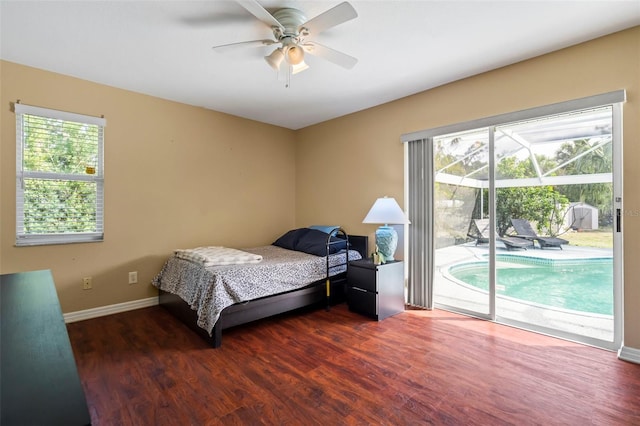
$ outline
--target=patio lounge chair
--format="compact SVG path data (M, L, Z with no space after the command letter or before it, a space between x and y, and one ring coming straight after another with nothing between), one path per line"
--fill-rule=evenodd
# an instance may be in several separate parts
M488 234L489 228L489 224L488 219L472 219L468 231L467 236L476 240L476 246L480 244L485 244L489 242L489 238Z
M516 219L512 218L511 220L513 227L516 232L515 237L526 239L532 241L537 241L541 249L548 247L557 247L561 249L563 244L567 244L570 242L561 238L553 237L539 236L534 230L528 220L522 219Z
M473 219L468 232L468 236L476 239L476 245L489 242L489 219ZM526 249L534 246L533 242L529 240L515 237L503 236L496 235L496 240L502 242L507 250L510 250L518 248Z
M508 251L509 250L517 248L521 248L526 250L529 247L533 248L534 246L533 241L528 240L516 237L506 236L496 236L496 239L504 244Z

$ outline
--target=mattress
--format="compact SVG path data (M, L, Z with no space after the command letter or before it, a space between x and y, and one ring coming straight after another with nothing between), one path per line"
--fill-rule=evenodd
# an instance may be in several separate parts
M177 295L190 305L193 310L197 311L198 326L211 333L223 309L231 305L302 288L327 277L327 258L282 248L272 245L242 250L262 257L262 262L256 263L212 266L174 255L168 259L160 272L151 283L161 290ZM329 256L329 275L333 276L346 270L346 250ZM348 261L360 259L361 255L357 251L349 250Z

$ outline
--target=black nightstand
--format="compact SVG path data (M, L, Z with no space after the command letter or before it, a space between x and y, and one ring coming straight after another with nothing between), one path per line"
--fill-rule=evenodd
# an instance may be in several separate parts
M404 265L402 261L391 262L377 265L370 260L365 259L349 262L347 274L347 301L350 310L369 316L375 319L380 320L404 311Z

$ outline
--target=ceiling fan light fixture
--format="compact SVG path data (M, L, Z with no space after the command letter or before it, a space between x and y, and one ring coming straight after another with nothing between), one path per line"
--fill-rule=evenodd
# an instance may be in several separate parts
M309 68L309 66L303 61L298 64L294 65L291 65L291 73L294 75L305 70Z
M276 48L271 54L264 57L265 61L276 71L279 71L280 66L285 57L282 48Z
M288 63L292 65L298 65L304 61L304 52L303 48L295 44L288 46L285 57Z

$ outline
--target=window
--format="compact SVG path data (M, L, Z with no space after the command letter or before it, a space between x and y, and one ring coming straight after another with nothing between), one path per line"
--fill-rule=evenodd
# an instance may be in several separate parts
M103 140L106 119L24 105L15 103L16 121L17 158L16 211L16 245L20 246L99 241L103 240Z

